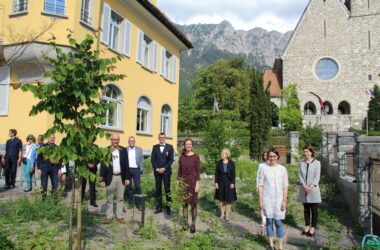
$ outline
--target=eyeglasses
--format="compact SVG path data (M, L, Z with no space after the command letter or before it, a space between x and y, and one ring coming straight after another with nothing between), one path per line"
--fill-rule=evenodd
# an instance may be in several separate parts
M268 158L277 158L279 156L275 155L269 155Z
M26 138L29 140L33 140L33 138L31 137Z

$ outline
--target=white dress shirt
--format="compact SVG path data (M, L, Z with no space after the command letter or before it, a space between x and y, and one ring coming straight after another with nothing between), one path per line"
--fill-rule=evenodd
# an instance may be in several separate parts
M113 170L114 175L115 174L119 174L121 173L120 160L119 150L118 149L114 149L112 153Z
M166 144L160 144L160 152L162 153L164 149L165 145Z
M138 168L138 166L136 160L136 152L135 147L131 148L130 146L128 149L129 168Z

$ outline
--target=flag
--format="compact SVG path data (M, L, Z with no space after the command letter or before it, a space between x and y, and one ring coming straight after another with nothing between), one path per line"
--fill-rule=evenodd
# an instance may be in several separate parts
M318 98L321 110L321 114L322 114L326 115L325 106L320 96L319 96L313 92L308 92L311 94L317 97Z
M374 97L374 89L369 87L370 88L367 88L365 93L366 93L367 96Z
M219 111L218 100L216 96L214 94L214 106L213 107L214 111Z

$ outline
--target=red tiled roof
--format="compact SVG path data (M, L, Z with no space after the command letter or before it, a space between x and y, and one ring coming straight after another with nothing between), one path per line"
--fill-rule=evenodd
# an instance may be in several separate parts
M264 82L264 89L266 89L270 82L271 84L269 88L271 98L272 97L280 97L282 94L280 84L276 74L272 69L267 69L269 70L265 70L263 78Z

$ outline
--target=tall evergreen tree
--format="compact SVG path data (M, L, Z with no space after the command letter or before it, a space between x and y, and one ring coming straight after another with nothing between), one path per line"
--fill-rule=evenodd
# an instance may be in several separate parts
M250 153L250 157L253 159L259 159L262 151L269 137L269 134L272 123L272 111L269 91L264 90L263 83L263 77L262 73L253 69L251 73L250 98L249 120L250 126L250 141L249 145Z
M380 89L378 85L375 85L374 88L374 95L371 99L369 103L368 114L368 126L369 130L380 130Z

